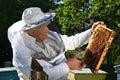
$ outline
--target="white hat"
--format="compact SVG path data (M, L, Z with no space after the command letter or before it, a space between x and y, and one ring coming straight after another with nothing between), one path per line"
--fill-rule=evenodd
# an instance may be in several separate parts
M54 18L56 14L54 13L43 13L39 7L30 7L32 8L28 8L24 10L22 16L22 20L25 22L26 26L24 26L23 30L27 30L35 28L42 25L47 25L51 22L49 21Z

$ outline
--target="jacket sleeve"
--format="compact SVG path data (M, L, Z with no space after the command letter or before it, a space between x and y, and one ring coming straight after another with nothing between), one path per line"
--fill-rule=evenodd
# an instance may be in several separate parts
M31 51L27 48L25 47L20 37L20 34L18 33L13 32L15 33L11 32L13 33L11 33L8 29L8 38L11 44L13 51L13 62L12 62L17 71L18 75L20 79L21 80L29 80L30 76L30 72L31 58Z
M91 31L89 28L89 30L79 33L73 36L68 37L67 35L61 35L62 38L65 45L66 52L68 50L74 50L75 48L83 46L83 45L88 43L91 35Z

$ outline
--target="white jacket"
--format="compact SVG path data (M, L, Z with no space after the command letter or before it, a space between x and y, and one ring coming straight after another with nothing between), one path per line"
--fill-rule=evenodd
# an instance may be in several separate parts
M83 45L87 43L88 43L89 39L91 35L91 33L90 29L84 32L76 34L76 35L68 37L67 35L62 35L55 33L57 32L50 31L50 33L49 35L51 40L50 45L54 47L52 48L48 47L47 49L43 50L42 49L37 43L36 45L36 41L35 39L24 32L22 31L22 27L26 25L25 24L23 21L19 21L14 24L8 29L8 38L11 44L13 51L13 64L16 68L18 73L18 75L20 78L20 80L29 80L30 78L30 70L32 56L36 56L37 61L40 63L43 68L44 71L48 74L49 78L49 80L59 80L61 77L64 80L66 80L66 77L69 71L68 65L64 62L66 62L65 51L70 50L74 50L74 49ZM47 43L46 41L45 44ZM52 33L52 37L51 35ZM55 51L54 49L55 47ZM53 50L53 54L52 52Z

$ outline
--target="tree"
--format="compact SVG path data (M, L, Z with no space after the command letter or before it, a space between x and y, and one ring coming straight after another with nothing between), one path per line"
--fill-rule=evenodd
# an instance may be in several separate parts
M87 9L91 8L86 4L87 3L83 1L85 0L63 0L63 3L65 4L61 4L54 10L53 11L57 13L58 24L59 23L61 27L61 30L62 34L68 34L69 35L74 34L80 31L80 26L83 25L82 27L85 28L83 24L86 20L87 18L86 14L87 15L88 15L87 10ZM84 7L85 6L87 7Z

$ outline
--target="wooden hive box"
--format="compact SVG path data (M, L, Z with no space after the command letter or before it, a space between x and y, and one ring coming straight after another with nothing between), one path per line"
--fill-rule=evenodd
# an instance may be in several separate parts
M99 70L97 74L93 74L89 68L86 68L80 71L81 70L71 70L68 75L68 79L66 80L105 80L107 73L107 72L100 70Z

